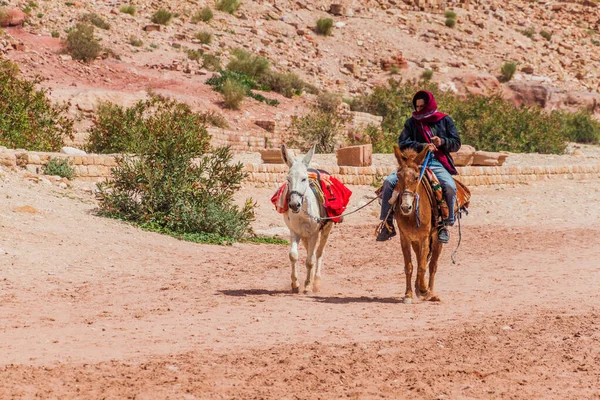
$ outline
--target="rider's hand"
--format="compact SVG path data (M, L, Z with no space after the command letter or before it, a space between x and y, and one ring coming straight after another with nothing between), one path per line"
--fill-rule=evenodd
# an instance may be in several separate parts
M429 143L424 146L431 152L435 152L437 149L436 145L432 143Z
M437 147L440 147L442 144L442 140L441 138L437 136L433 136L431 139L433 144Z

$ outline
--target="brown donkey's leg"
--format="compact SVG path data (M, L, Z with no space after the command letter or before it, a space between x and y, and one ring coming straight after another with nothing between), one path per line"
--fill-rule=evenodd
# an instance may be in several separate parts
M440 299L434 292L434 286L435 276L437 269L438 264L438 260L442 250L442 244L438 242L436 238L434 238L433 241L431 258L429 264L429 295L427 296L427 300L432 301L440 301Z
M409 240L404 237L404 235L400 235L401 237L401 243L404 262L405 267L404 267L406 279L406 291L403 300L405 304L412 304L412 275L413 267L411 257L411 246Z
M415 286L415 290L418 297L427 296L429 292L428 290L428 286L425 282L425 277L427 266L427 261L429 250L429 241L425 240L418 243L413 243L413 248L416 254L418 266L416 283Z

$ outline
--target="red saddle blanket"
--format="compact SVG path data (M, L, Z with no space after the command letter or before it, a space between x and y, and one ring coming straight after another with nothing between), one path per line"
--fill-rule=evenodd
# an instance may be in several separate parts
M325 171L319 170L309 169L309 179L311 183L318 182L319 188L312 187L313 191L316 189L323 194L322 202L327 215L334 222L340 222L340 215L344 213L352 193L345 185ZM282 213L287 212L288 208L287 183L283 183L278 189L272 197L271 201L277 212ZM321 197L317 194L317 198Z

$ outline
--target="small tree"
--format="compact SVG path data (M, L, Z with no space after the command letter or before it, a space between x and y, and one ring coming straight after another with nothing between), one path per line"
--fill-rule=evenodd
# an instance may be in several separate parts
M340 137L343 129L343 121L336 112L325 111L316 107L305 116L293 118L291 126L292 139L290 142L292 146L296 146L304 150L308 150L316 142L316 153L332 153L335 149L336 140Z
M65 44L67 50L71 55L73 59L88 62L93 61L98 55L101 49L101 46L99 42L94 36L94 27L86 24L80 23L69 33L66 39Z
M101 214L129 221L151 230L169 234L189 240L218 243L239 239L248 233L253 216L253 204L251 199L247 200L245 206L240 208L233 204L233 195L239 189L245 174L241 163L233 164L231 151L227 147L215 149L210 148L210 137L201 121L201 116L193 112L187 105L163 98L154 96L150 100L138 103L134 108L134 146L130 150L132 156L117 157L118 166L113 169L112 179L99 186ZM109 118L106 123L121 122Z
M509 62L505 62L501 68L501 72L502 78L504 81L508 81L512 79L516 71L517 67L517 63L511 61Z
M322 18L317 21L316 26L316 33L320 35L328 36L332 34L333 24L333 20L329 18Z

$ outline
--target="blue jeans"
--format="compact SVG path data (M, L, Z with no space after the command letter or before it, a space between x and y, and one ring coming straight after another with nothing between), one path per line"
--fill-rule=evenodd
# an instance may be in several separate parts
M456 183L450 174L437 159L432 159L429 163L429 168L434 172L442 187L443 194L448 206L449 214L448 220L444 222L451 226L455 223L454 209L456 196ZM388 201L392 198L393 191L398 179L395 171L385 178L383 186L382 197L382 202L380 216L380 220L384 220L388 214L391 207ZM388 221L392 220L393 214L391 211Z

